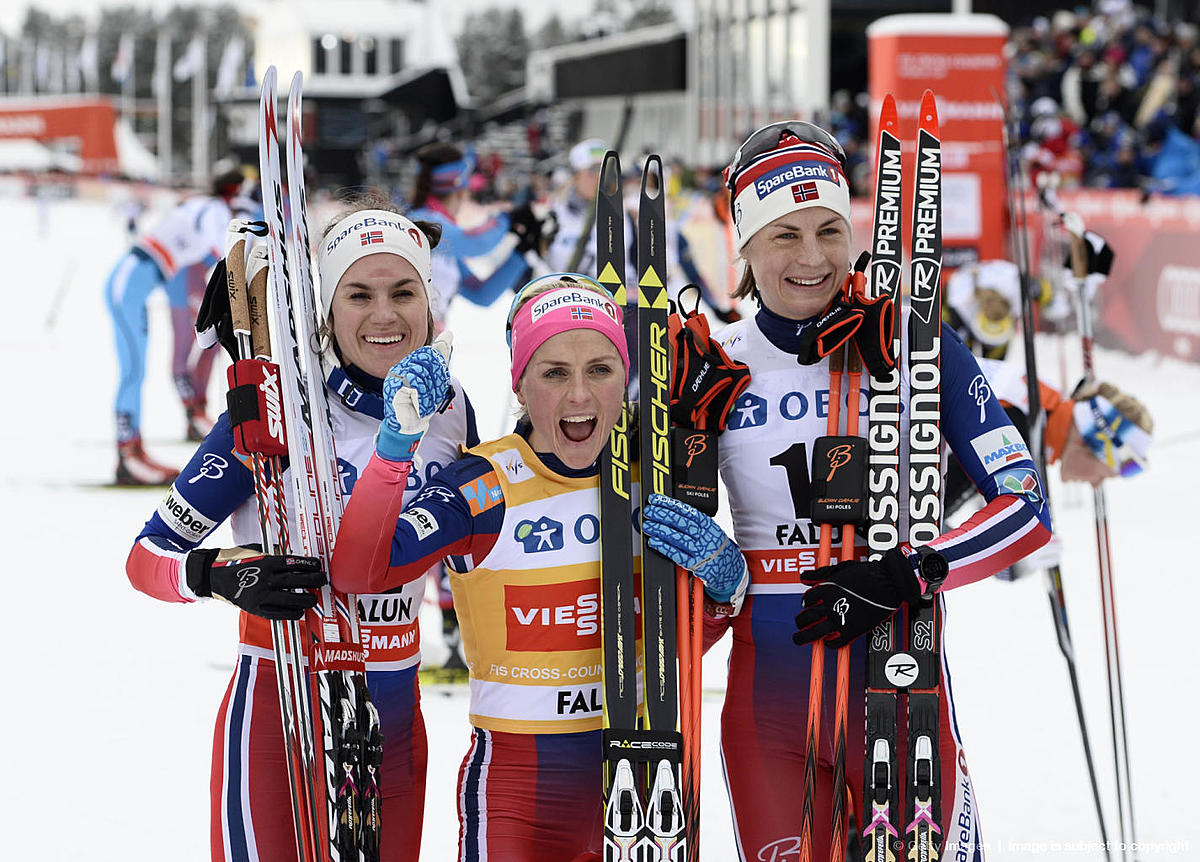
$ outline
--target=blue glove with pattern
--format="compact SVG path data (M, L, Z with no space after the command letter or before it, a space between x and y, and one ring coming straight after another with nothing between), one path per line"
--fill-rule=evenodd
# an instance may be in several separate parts
M383 384L384 416L376 441L376 450L380 457L392 461L410 461L430 423L430 417L443 407L450 394L449 358L451 353L452 335L445 330L428 346L423 346L415 350L391 368Z
M705 585L706 592L717 602L733 604L738 610L750 578L743 554L712 518L690 505L660 494L651 494L648 503L642 510L642 531L647 536L649 546L681 566L693 572Z

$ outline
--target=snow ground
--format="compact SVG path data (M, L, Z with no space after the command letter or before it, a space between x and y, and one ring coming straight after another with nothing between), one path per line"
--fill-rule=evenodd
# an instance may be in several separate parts
M162 492L108 489L114 463L110 406L116 370L102 288L109 269L124 249L123 224L105 202L71 201L51 204L47 233L41 233L32 201L9 197L0 204L13 321L0 335L0 358L10 370L9 420L0 425L0 495L10 575L7 643L14 661L6 680L2 798L3 858L37 860L203 860L208 858L208 779L213 717L232 668L236 615L225 605L166 606L131 589L122 570L131 540ZM1200 764L1190 733L1198 701L1192 643L1200 590L1184 540L1195 527L1185 502L1200 484L1200 367L1100 350L1096 367L1145 398L1159 425L1151 472L1109 487L1138 830L1144 860L1200 858L1200 825L1185 803ZM1041 576L1012 583L987 581L948 596L953 683L990 860L1100 859L1097 831L1064 664L1056 647ZM1106 799L1111 799L1112 772L1090 499L1054 483L1058 532L1064 542L1066 587L1087 713ZM467 742L465 690L431 690L423 697L430 756L423 859L453 859L457 835L453 781ZM501 431L507 386L500 310L455 306L451 323L457 334L455 367L477 404L483 436ZM162 294L153 297L144 428L151 454L181 464L190 452L169 375L169 324ZM718 644L705 660L704 855L709 860L736 859L716 742L726 647ZM1057 345L1049 338L1038 345L1043 367L1058 369ZM223 373L213 374L213 399L222 398ZM436 655L436 626L427 649Z

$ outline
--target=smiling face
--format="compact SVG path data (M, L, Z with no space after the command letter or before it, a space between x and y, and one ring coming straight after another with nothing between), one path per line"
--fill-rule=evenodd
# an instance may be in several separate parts
M764 305L775 314L794 320L810 318L823 311L842 284L850 266L850 228L840 215L825 207L810 207L785 214L760 229L744 247L742 254L748 263Z
M331 310L333 333L344 360L376 377L384 378L392 365L429 340L429 306L425 288L412 264L397 255L377 252L354 262L341 277L332 299Z
M571 469L583 469L594 463L607 442L611 429L619 417L625 384L625 373L619 351L606 336L592 329L575 329L553 335L537 348L525 369L517 388L517 400L528 412L532 428L528 442L536 452L552 452Z

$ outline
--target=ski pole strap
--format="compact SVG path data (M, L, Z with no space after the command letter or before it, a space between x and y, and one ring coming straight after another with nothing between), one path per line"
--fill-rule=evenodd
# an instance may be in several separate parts
M234 447L238 454L248 458L253 454L268 456L284 456L288 454L279 383L279 367L274 363L253 359L241 359L229 367L227 400L229 417L234 437Z
M694 309L683 314L675 313L668 318L668 334L674 349L673 375L670 400L672 424L694 430L716 432L723 429L737 399L750 385L749 366L731 359L720 344L712 337L707 318Z
M864 364L872 376L885 377L895 366L895 357L892 352L893 342L894 308L893 299L885 294L875 298L869 298L866 292L865 271L870 259L869 252L863 252L824 312L803 334L797 356L800 365L813 365L853 338Z
M823 313L802 335L797 356L798 363L802 365L813 365L847 342L856 334L863 323L865 316L863 309L854 306L849 287L851 276L847 276L845 284L835 295Z
M895 368L896 358L893 352L894 342L893 338L895 309L894 302L890 295L884 294L871 299L866 296L864 280L856 273L853 277L852 303L863 312L863 320L855 341L864 365L872 377L880 378L885 377Z

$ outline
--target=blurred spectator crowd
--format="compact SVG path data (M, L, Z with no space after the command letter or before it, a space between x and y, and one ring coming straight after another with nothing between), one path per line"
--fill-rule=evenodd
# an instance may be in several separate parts
M1187 19L1166 20L1130 0L1095 0L1090 4L1049 12L1013 29L1007 45L1007 95L1025 165L1034 179L1042 172L1054 172L1064 187L1137 188L1148 194L1200 194L1200 26ZM473 142L478 164L470 189L479 202L535 200L564 185L564 154L573 141L565 108L543 107L520 124L488 126ZM873 193L868 94L839 90L832 94L829 117L815 119L833 131L845 148L853 195L867 197ZM689 166L672 161L669 172L680 188L721 199L720 166ZM375 155L374 173L380 178L410 172L407 155L380 150Z
M1008 44L1008 100L1018 122L1023 156L1030 172L1056 171L1064 184L1103 188L1134 188L1168 194L1200 194L1200 92L1200 27L1188 20L1164 20L1127 0L1099 0L1091 5L1053 12L1014 29ZM871 166L865 163L868 122L865 93L853 99L845 90L833 95L830 124L847 149L857 193L867 194Z

